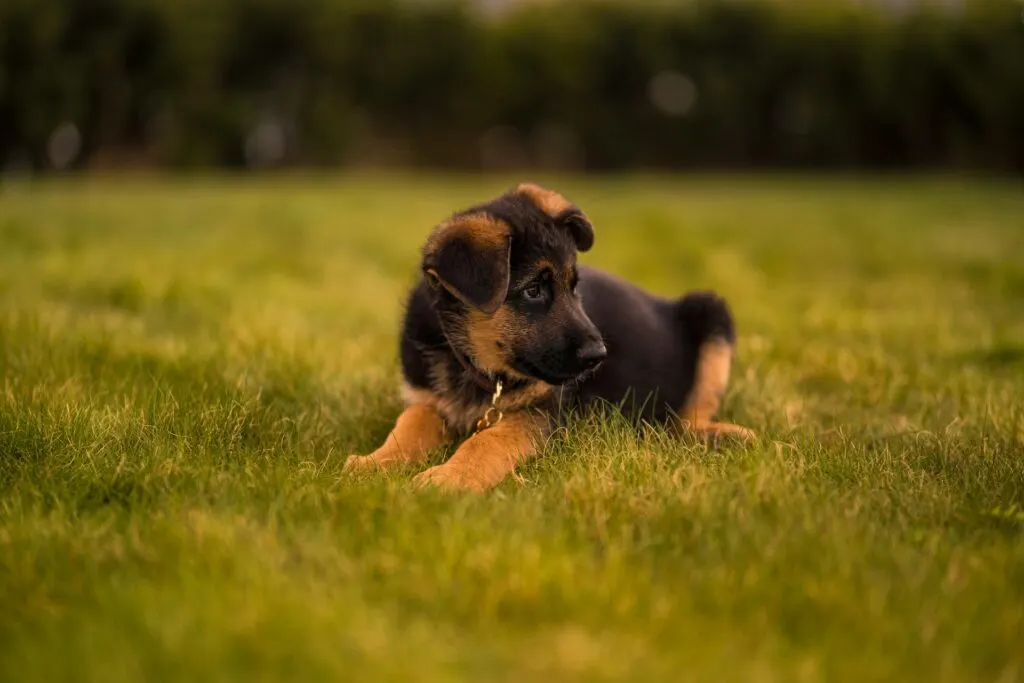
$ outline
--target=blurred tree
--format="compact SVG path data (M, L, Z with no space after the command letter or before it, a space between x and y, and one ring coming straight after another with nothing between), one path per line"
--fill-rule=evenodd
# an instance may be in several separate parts
M1024 171L1024 7L1014 0L974 0L970 3L746 0L529 2L493 4L423 0L0 0L0 165L25 162L37 168L125 162L266 167L379 160L452 167L527 165L599 168L722 166L851 167L948 166Z

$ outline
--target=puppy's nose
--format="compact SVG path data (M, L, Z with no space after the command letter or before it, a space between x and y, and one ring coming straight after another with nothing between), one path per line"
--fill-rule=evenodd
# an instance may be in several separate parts
M592 367L596 365L607 358L607 349L601 338L597 338L588 341L581 346L577 353L578 359L588 367Z

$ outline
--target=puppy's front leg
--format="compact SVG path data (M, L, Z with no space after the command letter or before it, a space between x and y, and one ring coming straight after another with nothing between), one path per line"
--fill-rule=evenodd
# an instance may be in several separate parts
M348 471L406 465L414 465L424 462L429 451L450 441L441 415L431 406L424 404L415 404L405 409L399 416L393 429L383 444L370 455L352 455L345 462L344 471Z
M496 486L519 465L535 455L542 439L546 436L549 422L542 416L525 412L507 416L500 422L472 436L462 444L447 462L424 471L413 480L419 486L433 485L448 490L459 490L481 492Z

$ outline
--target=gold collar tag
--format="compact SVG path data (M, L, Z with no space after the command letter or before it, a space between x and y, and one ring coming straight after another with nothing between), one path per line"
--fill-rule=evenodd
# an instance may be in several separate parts
M497 407L497 402L501 395L503 387L501 380L497 380L496 387L491 399L491 405L487 409L482 418L477 422L476 429L477 433L495 425L501 421L503 414Z

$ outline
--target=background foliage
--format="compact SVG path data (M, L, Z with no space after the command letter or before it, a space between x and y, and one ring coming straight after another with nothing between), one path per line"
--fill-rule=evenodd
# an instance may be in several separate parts
M1021 171L1024 162L1024 6L1009 0L972 0L956 11L925 7L897 12L845 2L696 1L685 3L565 3L534 5L492 16L452 2L407 3L377 0L0 0L0 164L43 168L53 165L54 130L69 123L77 134L73 166L134 163L179 165L332 164L370 161L456 167L532 166L570 168L785 166L840 167L949 166Z

